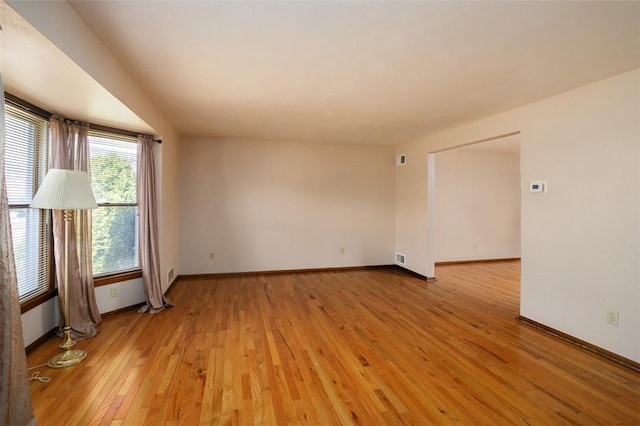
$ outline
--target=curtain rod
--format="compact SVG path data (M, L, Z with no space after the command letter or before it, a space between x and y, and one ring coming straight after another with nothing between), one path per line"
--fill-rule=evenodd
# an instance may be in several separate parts
M19 107L48 120L53 114L47 111L17 97L5 91L5 101L15 106Z
M5 92L5 97L6 101L16 106L26 110L32 113L48 120L54 114L28 102L18 97L7 92ZM136 137L142 133L135 132L89 123L87 123L91 129L101 131L118 134L131 137ZM154 139L154 141L161 144L163 139Z

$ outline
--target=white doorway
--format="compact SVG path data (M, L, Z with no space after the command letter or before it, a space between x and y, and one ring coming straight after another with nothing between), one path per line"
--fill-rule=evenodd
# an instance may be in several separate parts
M431 271L435 277L435 264L441 262L457 262L520 258L520 189L521 185L520 170L520 134L516 133L429 154L428 160L428 251L429 255L428 264L432 267Z

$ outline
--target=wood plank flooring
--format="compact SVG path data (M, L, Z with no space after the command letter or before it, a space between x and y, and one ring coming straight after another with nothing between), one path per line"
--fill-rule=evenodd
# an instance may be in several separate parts
M76 345L89 353L85 362L65 370L39 369L41 375L52 377L51 383L30 382L38 425L280 425L293 424L348 425L527 424L640 425L640 374L552 337L515 320L519 312L519 261L497 263L438 266L437 281L427 283L395 269L377 269L181 280L169 296L176 306L155 316L128 311L104 318L99 336ZM58 338L51 339L27 357L30 366L42 364L57 352Z

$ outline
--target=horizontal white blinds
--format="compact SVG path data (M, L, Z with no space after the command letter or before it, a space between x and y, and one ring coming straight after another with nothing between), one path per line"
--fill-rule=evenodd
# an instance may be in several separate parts
M48 121L40 117L6 103L5 130L5 171L14 253L18 278L18 288L20 300L24 301L50 289L50 255L48 211L33 209L28 207L47 170L48 146Z

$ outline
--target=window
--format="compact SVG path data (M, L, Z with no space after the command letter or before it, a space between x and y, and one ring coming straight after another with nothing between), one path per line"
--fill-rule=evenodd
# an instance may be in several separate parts
M138 213L136 185L137 161L137 140L131 137L92 130L89 134L90 169L92 188L99 207L92 211L92 251L93 272L95 276L102 276L140 268L138 248Z
M55 284L50 210L33 209L28 206L47 173L49 157L49 113L6 93L5 107L5 170L14 255L17 272L19 296L23 312L54 296ZM119 130L105 129L89 131L90 166L92 174L92 188L99 206L92 214L92 232L93 270L96 285L100 285L135 278L141 273L138 249L137 193L136 188L137 156L137 138L133 135L122 135Z
M16 264L19 296L21 303L44 293L53 288L53 281L51 277L51 255L49 211L29 208L31 202L47 171L49 126L47 120L37 115L28 112L9 103L5 103L5 170L14 255Z

